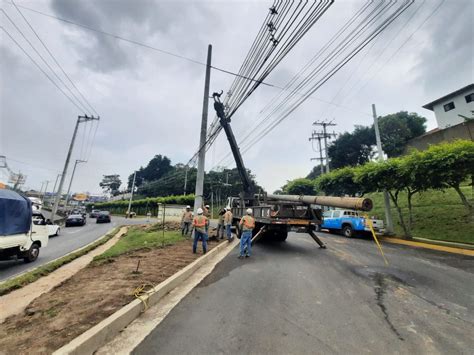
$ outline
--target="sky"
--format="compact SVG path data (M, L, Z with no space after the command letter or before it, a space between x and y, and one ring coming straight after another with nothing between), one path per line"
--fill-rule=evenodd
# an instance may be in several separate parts
M71 191L101 193L99 183L105 174L119 174L124 184L134 170L146 165L155 154L167 155L174 163L186 163L198 148L202 109L205 67L199 64L129 43L20 8L24 15L76 86L100 116L100 121L80 125L63 190L67 188L75 160L88 160L78 166ZM372 125L371 104L376 104L378 116L403 110L417 113L427 118L427 130L437 127L433 112L423 109L423 105L474 81L474 2L467 0L419 0L407 11L279 125L244 154L245 165L256 175L257 182L269 191L274 191L291 179L307 176L316 162L309 159L318 156L308 140L316 120L332 120L336 125L330 129L337 133L352 131L355 125ZM234 72L238 71L273 1L49 0L17 0L16 4L111 33L205 63L208 43L213 45L212 65ZM52 190L57 176L62 170L78 115L84 114L59 91L2 30L0 37L0 155L6 156L10 169L27 175L25 187L39 190L44 181L50 181L48 191ZM282 87L316 54L326 42L365 2L361 0L337 0L265 80ZM232 124L237 140L247 134L260 115L262 108L280 92L275 88L261 85L232 118ZM1 7L55 70L56 66L10 1L1 0ZM234 166L231 158L222 160L230 150L222 133L206 155L206 170ZM0 23L31 56L48 72L47 68L2 11ZM211 92L228 89L234 79L232 75L212 70L210 86ZM215 117L210 100L208 122ZM6 169L0 169L0 181L7 179ZM441 2L439 10L428 17Z

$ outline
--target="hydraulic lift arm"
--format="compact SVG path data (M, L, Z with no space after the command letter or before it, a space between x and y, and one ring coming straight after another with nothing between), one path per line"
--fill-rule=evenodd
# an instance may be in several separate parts
M220 99L222 93L213 93L214 103L214 107L218 116L220 120L220 123L224 130L230 145L231 150L236 163L237 168L243 185L243 191L246 197L252 197L254 193L254 186L246 169L244 165L243 160L230 124L230 120L226 116L224 106Z

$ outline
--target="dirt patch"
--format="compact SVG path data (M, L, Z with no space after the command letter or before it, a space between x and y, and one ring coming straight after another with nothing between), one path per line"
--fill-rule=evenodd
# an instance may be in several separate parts
M192 240L183 240L173 245L149 250L141 250L117 257L109 262L97 265L90 265L47 293L40 296L30 303L23 313L7 318L5 322L0 325L0 353L50 353L59 348L98 323L134 299L133 290L144 283L158 284L166 279L201 256L201 250L196 254L192 254ZM208 244L209 250L218 245L216 241L210 240ZM139 273L135 271L140 260Z

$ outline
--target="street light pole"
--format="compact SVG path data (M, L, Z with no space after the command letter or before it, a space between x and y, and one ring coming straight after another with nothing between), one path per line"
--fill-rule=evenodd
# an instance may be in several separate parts
M65 206L67 207L69 199L69 196L72 184L76 169L78 163L85 163L88 161L82 160L77 159L75 162L75 163L71 177L66 197Z
M131 207L131 205L133 197L135 185L136 176L136 172L135 170L132 185L131 194L128 207L127 213L127 217L130 217Z

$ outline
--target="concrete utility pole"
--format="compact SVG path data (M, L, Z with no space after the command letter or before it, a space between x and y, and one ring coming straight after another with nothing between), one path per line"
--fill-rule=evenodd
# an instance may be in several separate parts
M56 189L59 177L62 175L60 174L58 174L56 178L55 183L53 189L53 195L56 196L55 193L56 193Z
M71 189L72 184L76 169L78 163L84 163L88 161L86 161L77 159L75 162L75 163L72 174L71 175L70 182L68 188L67 194L66 197L65 206L67 207L69 199L69 196Z
M378 117L377 117L375 104L372 104L372 109L374 121L374 127L376 138L377 147L378 153L378 161L385 161L384 154L382 148L380 135L378 123ZM394 230L393 229L393 224L391 212L390 199L387 191L385 189L383 193L384 195L385 214L387 223L386 230L386 234L393 234Z
M131 194L127 211L127 217L130 217L131 207L131 205L133 197L135 186L136 176L136 172L135 170L132 184L131 193Z
M184 196L186 195L187 189L187 184L188 170L188 166L186 166L185 174L184 187Z
M320 157L318 158L311 158L311 162L313 160L319 160L320 164L321 171L321 175L325 174L324 173L324 160L322 152L322 147L321 143L322 135L319 133L315 131L313 131L312 136L308 139L311 141L315 139L319 141L318 142Z
M80 123L95 120L99 120L101 117L97 117L84 115L85 116L78 116L74 131L66 159L58 189L58 192L56 196L54 205L52 211L51 221L54 222L54 221L61 197L62 190L66 175L70 159L73 149L78 129Z
M50 181L48 180L45 181L46 185L45 189L43 193L42 200L43 206L44 204L44 202L48 186Z
M326 173L330 172L328 151L327 140L329 138L335 137L337 136L335 132L331 133L327 133L327 126L336 126L336 124L331 121L330 122L322 121L315 121L312 125L318 126L322 126L324 131L319 133L324 140L325 151L326 157Z
M212 46L210 43L208 46L207 61L205 77L204 93L203 98L203 103L200 140L199 147L198 166L195 191L194 212L196 214L198 208L202 207L203 201L204 177L206 146L207 127L208 109L209 95L209 91L211 68Z

